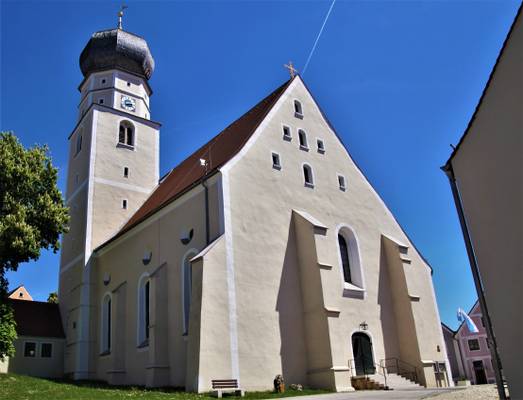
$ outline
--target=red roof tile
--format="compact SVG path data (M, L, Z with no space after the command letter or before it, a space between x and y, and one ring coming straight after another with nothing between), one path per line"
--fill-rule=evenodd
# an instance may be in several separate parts
M286 89L292 80L289 80L275 90L238 119L231 124L211 140L196 151L167 174L150 196L115 236L105 243L101 247L118 237L177 198L207 177L211 176L214 172L237 154L245 144ZM207 176L205 170L199 163L202 158L209 162Z
M44 302L7 299L8 303L12 306L14 313L14 317L17 325L16 329L18 336L35 336L44 337L65 338L58 304Z

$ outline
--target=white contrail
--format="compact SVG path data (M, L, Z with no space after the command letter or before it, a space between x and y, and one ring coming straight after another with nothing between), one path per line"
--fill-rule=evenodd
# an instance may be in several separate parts
M325 18L311 50L307 60L303 69L302 75L304 75L308 66L312 56L315 50L321 35L322 35L324 28L333 8L334 4L335 4L336 0L333 0Z

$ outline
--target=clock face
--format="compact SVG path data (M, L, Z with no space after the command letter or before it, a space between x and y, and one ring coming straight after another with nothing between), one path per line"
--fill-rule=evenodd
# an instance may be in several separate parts
M136 105L136 103L134 99L126 96L122 96L121 101L121 107L129 111L135 111Z

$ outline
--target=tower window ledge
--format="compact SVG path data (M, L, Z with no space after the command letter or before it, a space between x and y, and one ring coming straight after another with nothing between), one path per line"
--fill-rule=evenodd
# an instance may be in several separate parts
M302 113L297 112L296 111L294 115L296 118L303 119L303 117L304 117Z
M366 293L366 289L362 288L350 283L346 282L344 282L343 293L343 297L355 298L360 299L364 299Z
M117 143L117 147L120 148L122 148L130 150L134 150L136 148L132 145L130 145L123 143L119 143L121 142Z

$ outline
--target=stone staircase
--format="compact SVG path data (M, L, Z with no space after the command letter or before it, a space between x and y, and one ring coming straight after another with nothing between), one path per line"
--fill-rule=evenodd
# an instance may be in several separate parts
M403 390L406 389L416 389L423 388L423 386L400 375L393 373L387 373L387 385L389 389ZM374 375L370 375L367 377L382 386L386 386L385 385L384 375L375 374Z
M372 375L368 376L360 376L352 377L351 380L352 387L356 390L389 390L389 387L384 385L384 383L381 383L370 377L374 377L376 375Z

